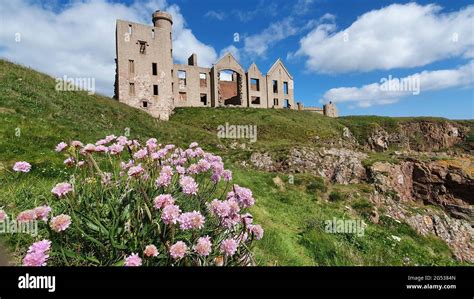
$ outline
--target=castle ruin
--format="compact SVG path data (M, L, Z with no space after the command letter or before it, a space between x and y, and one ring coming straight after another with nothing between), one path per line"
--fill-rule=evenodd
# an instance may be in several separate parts
M175 107L219 107L223 106L288 109L297 109L294 98L294 85L293 78L279 58L264 76L254 62L246 71L232 55L228 53L209 68L198 66L198 58L196 54L192 54L188 60L188 64L174 64L173 59L172 30L173 19L170 14L160 11L155 11L152 16L153 26L144 25L117 19L116 28L116 73L114 90L116 99L126 104L146 111L153 116L163 120L168 120ZM325 109L323 115L336 116L333 112L327 114ZM303 107L299 102L297 107Z

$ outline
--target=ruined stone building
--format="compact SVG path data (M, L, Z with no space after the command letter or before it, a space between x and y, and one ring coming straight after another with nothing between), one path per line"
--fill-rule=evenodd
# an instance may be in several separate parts
M337 108L334 103L330 102L328 103L323 105L323 107L314 107L310 106L306 107L301 103L299 102L297 103L297 107L299 111L307 111L316 113L324 115L330 117L338 117L338 112Z
M175 107L217 107L226 106L268 108L280 108L295 109L293 78L280 59L275 62L266 74L262 74L256 65L252 64L246 72L240 64L229 52L209 68L198 66L196 54L192 54L188 60L188 64L174 64L173 59L172 30L173 21L170 14L160 11L155 11L152 16L153 26L144 25L117 19L116 30L116 63L115 98L124 103L146 111L153 116L164 120L168 119Z

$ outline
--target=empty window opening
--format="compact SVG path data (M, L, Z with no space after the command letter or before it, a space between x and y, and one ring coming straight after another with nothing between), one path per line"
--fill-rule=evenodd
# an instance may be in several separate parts
M153 85L153 95L158 95L158 85Z
M273 89L273 93L278 93L278 82L277 80L273 80L272 83Z
M179 92L179 99L182 101L187 101L187 96L186 92Z
M128 34L131 35L132 33L132 26L130 23L128 29Z
M260 105L260 97L252 96L251 99L251 103L254 105Z
M135 96L135 84L133 83L129 83L129 95L133 96L134 94Z
M278 98L274 98L273 100L273 104L274 106L278 106Z
M207 94L200 94L200 99L201 103L205 106L207 106Z
M199 74L200 82L200 87L207 87L207 77L206 73L201 73Z
M134 74L134 60L129 60L129 74L132 75Z
M140 48L139 46L139 50L140 54L146 54L146 46L147 46L145 41L138 41Z
M287 96L288 92L288 82L283 82L283 86L284 94L286 94Z
M157 75L158 74L157 67L157 63L152 63L152 73L153 75Z
M259 85L259 79L253 78L252 77L250 81L251 89L251 90L255 91L259 91L260 90Z
M286 99L284 101L284 108L290 109L291 107L290 103L289 105L289 101L290 100Z
M155 31L153 28L151 34L152 39L155 39Z
M219 72L219 80L221 81L225 81L229 82L236 81L237 79L237 73L231 70L223 70Z
M148 108L148 102L146 101L142 101L142 107L144 108Z
M179 88L181 89L185 88L186 84L186 71L180 70L178 72L179 84Z

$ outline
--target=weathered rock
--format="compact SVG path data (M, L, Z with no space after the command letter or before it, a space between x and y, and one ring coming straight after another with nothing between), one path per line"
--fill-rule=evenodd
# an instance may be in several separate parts
M274 162L268 153L262 153L256 152L251 155L250 160L251 164L256 168L260 170L269 171L275 171L275 167Z
M327 149L323 148L318 151L314 149L301 149L293 148L290 152L287 162L287 167L290 172L309 173L324 177L330 181L342 184L354 183L358 183L366 179L366 171L362 164L362 160L366 158L367 154L346 149L333 148Z

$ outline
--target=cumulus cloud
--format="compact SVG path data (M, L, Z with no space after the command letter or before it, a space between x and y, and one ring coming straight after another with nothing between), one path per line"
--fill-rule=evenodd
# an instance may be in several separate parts
M235 45L231 45L224 48L220 51L219 58L220 58L227 54L227 53L231 53L234 57L235 59L239 61L240 59L240 53L239 49L234 46Z
M468 6L458 11L443 13L441 7L433 4L425 5L419 5L415 3L410 3L405 5L395 4L365 13L347 28L339 31L331 19L329 23L320 24L300 40L300 47L294 55L306 58L307 70L325 73L340 73L356 71L386 70L396 68L407 68L421 66L440 60L455 57L472 58L473 54L474 40L472 36L472 25L474 21L474 6Z
M224 20L227 16L225 13L226 12L221 11L209 10L205 15L205 17L212 18L213 18L220 21Z
M0 56L12 61L23 64L47 73L56 77L84 77L95 78L97 92L112 96L115 70L115 23L117 18L151 25L151 13L157 9L166 10L172 14L174 22L173 28L174 44L174 57L177 62L186 62L188 57L193 53L197 53L200 66L210 66L218 56L214 48L199 41L186 25L185 21L177 5L168 5L165 0L136 0L129 5L112 3L103 0L91 1L81 0L73 1L66 6L60 8L41 5L38 1L18 0L2 1L1 12L2 19L0 29Z
M402 78L396 78L389 75L381 80L377 83L368 84L361 87L344 87L329 89L323 96L320 102L326 102L330 101L337 102L353 102L360 107L368 107L374 105L392 104L398 102L401 98L419 94L424 92L452 88L462 88L474 85L474 60L455 69L449 69L430 71L425 71Z
M299 29L294 23L293 17L288 17L279 22L274 22L260 33L248 36L244 40L244 49L248 54L253 55L262 56L266 53L269 48L278 42L298 33Z

